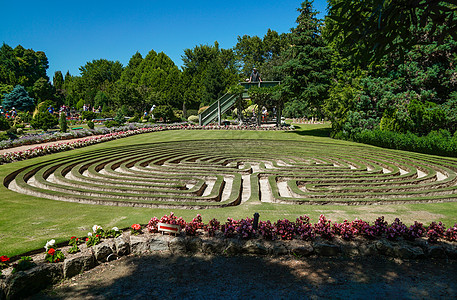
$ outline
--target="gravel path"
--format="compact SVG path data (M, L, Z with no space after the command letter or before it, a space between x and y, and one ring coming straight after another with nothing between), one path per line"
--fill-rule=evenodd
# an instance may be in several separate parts
M145 256L128 256L113 262L104 264L36 295L29 299L319 299L323 298L342 299L457 299L457 282L454 277L457 272L457 261L430 260L406 261L389 259L381 257L371 258L299 258L288 256L279 258L244 256L225 257L221 256L174 256L168 254Z

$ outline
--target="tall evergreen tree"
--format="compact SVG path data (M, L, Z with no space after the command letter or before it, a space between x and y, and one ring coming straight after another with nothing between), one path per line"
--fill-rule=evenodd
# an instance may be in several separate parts
M287 103L285 109L285 115L289 107L295 108L288 113L296 113L298 108L300 114L313 110L317 110L313 115L321 117L324 100L328 97L328 90L330 82L331 71L330 60L331 54L330 50L326 45L320 33L321 21L316 17L318 13L313 10L312 1L307 0L303 2L298 10L300 14L297 19L297 27L293 28L290 37L290 46L283 54L286 60L285 64L281 68L282 72L286 75L284 82L284 91L292 101Z

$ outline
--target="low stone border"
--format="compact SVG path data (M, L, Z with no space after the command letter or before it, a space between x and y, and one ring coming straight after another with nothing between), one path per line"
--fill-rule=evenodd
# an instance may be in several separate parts
M2 271L4 275L0 280L0 299L14 299L26 297L36 293L45 288L62 280L67 279L93 268L100 264L114 260L127 255L146 255L161 252L167 252L177 255L192 255L198 253L217 255L268 255L272 256L293 255L297 257L322 256L346 256L350 257L371 256L384 256L403 259L457 259L457 243L443 242L432 244L425 239L418 239L414 241L367 240L362 238L348 241L338 238L328 241L319 237L310 242L297 240L283 241L269 241L262 239L243 240L235 238L224 238L222 234L213 238L202 235L193 237L184 235L174 236L147 233L140 235L132 235L128 232L124 232L121 236L115 239L108 239L88 249L85 244L80 245L81 252L72 255L67 252L70 247L65 247L61 250L67 258L61 263L45 263L44 258L44 253L34 255L34 262L38 264L32 269L11 274L12 267Z

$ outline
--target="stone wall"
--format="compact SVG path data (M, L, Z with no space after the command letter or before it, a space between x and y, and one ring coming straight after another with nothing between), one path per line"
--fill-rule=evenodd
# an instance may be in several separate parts
M17 299L26 297L62 280L67 279L93 268L100 264L114 260L127 255L146 255L161 252L168 252L178 255L189 255L200 253L211 255L267 255L271 256L292 255L305 259L310 256L347 256L351 257L366 256L385 256L403 259L457 259L457 243L442 242L431 244L425 239L419 239L412 241L367 240L360 237L351 241L347 241L337 238L330 241L318 238L311 242L297 240L285 241L269 241L262 239L254 239L246 240L225 238L221 235L213 238L203 236L189 237L182 235L176 237L172 236L147 233L135 236L127 232L115 239L108 239L88 249L84 244L80 245L81 252L74 254L68 254L68 247L61 248L67 258L61 263L46 263L44 259L45 253L34 255L33 260L38 265L29 270L11 274L12 268L3 270L3 276L0 280L0 299Z

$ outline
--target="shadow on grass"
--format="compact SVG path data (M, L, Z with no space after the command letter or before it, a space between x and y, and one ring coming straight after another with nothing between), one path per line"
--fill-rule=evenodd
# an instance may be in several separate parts
M448 262L437 260L398 261L381 257L358 258L336 257L314 257L298 258L294 257L218 256L201 255L195 256L183 256L167 254L157 254L140 257L130 256L111 263L102 265L77 277L66 281L54 288L33 296L31 299L241 299L249 298L266 299L304 299L339 298L343 299L360 298L394 298L399 299L432 298L457 298L457 281L453 278L457 270L457 262L453 261Z
M305 136L326 137L330 137L331 129L330 127L310 128L307 126L294 125L294 126L296 130L294 131L288 131L288 133L302 135L300 136Z

